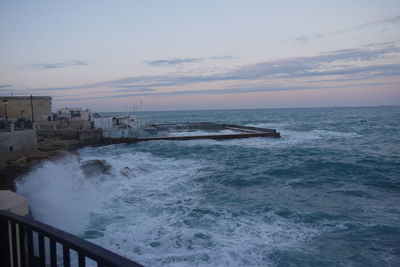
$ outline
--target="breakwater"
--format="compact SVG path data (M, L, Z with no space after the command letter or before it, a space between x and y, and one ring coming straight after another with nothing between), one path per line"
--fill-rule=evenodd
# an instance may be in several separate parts
M193 123L188 122L184 123L155 123L136 130L127 127L119 128L118 127L107 129L41 129L37 130L38 135L47 138L52 138L57 137L67 139L79 139L80 141L94 145L105 144L128 143L133 143L145 141L164 140L185 140L208 139L224 140L225 139L236 139L258 137L268 137L279 138L281 134L274 129L220 123L204 122L197 122Z

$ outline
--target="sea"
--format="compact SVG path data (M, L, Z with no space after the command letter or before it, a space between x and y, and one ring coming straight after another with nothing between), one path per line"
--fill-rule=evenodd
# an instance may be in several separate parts
M257 138L225 140L156 141L82 148L77 152L60 159L46 161L16 182L17 192L28 198L32 215L35 219L67 231L146 266L400 266L400 106L383 106L377 107L264 109L142 112L142 122L218 122L278 129L282 138ZM88 172L82 166L89 162L100 162L103 166Z

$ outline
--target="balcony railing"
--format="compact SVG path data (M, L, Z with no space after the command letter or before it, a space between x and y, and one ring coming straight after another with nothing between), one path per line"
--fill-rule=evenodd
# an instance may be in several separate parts
M4 211L0 211L0 266L20 267L29 266L27 267L62 266L68 267L73 266L85 267L87 262L99 267L112 266L143 266L139 264L114 253L108 250L53 227L28 218L17 215Z

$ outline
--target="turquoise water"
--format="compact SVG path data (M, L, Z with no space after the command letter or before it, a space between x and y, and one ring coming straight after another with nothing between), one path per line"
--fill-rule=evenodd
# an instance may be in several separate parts
M17 185L18 191L29 199L35 218L71 232L148 266L400 266L400 107L372 107L368 108L318 108L210 111L144 112L146 121L168 122L181 121L207 121L275 128L283 135L281 139L259 138L228 140L156 141L80 149L81 158L70 156L58 161L49 161L30 173ZM85 174L81 167L82 163L94 159L104 160L110 168L104 172Z

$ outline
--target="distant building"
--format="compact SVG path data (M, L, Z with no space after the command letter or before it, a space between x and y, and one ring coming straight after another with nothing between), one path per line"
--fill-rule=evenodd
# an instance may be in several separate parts
M138 128L136 124L136 117L132 115L118 115L120 116L96 117L94 119L94 128L102 129L102 137L107 139L109 138L113 139L126 138L136 138L138 135L140 130Z
M89 121L91 120L92 114L88 109L84 110L81 108L69 108L65 107L57 110L54 116L54 120L60 120L79 121Z
M99 128L104 129L113 128L126 127L135 128L135 121L136 117L132 115L122 115L118 116L114 116L102 117L94 118L94 124L95 128Z
M32 96L34 97L26 96L0 96L0 118L14 121L20 118L25 118L36 121L46 121L51 120L51 108L52 102L50 96Z

